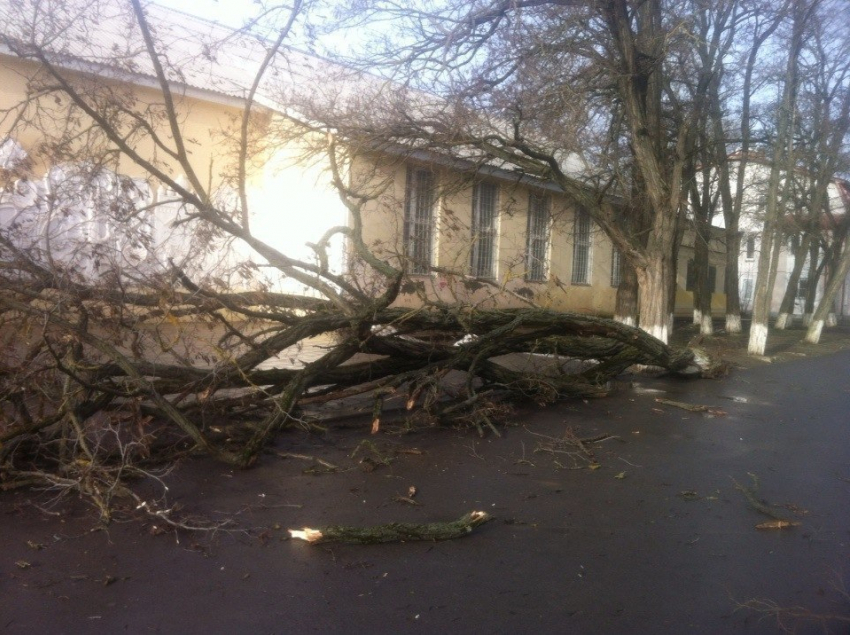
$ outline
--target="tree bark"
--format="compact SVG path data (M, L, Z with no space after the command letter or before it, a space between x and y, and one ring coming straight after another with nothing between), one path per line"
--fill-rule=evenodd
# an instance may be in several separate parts
M739 261L741 249L740 219L742 210L746 172L748 164L752 136L751 121L752 83L756 62L761 48L767 40L778 29L784 18L784 11L779 10L764 30L753 38L747 58L742 89L742 105L740 126L741 136L741 147L735 180L735 193L730 205L730 177L724 179L722 170L720 186L726 230L726 327L728 333L742 333L739 287ZM728 162L724 162L727 168L728 175Z
M850 270L850 246L845 245L838 267L832 276L819 305L813 315L806 334L804 341L815 344L819 342L827 318L837 296L838 292L842 286Z
M469 535L472 531L493 518L484 511L473 511L454 521L426 523L394 523L369 527L337 526L329 526L318 529L304 528L300 530L289 530L292 538L306 541L312 544L319 544L329 542L337 542L361 544L377 544L393 542L436 541L455 539Z
M621 259L620 284L617 288L614 319L619 322L632 326L637 326L638 322L639 307L638 296L638 282L635 270L625 259Z
M755 290L748 351L751 355L764 355L767 341L772 291L769 283L775 274L771 266L773 259L772 249L780 249L778 223L781 212L779 197L780 181L783 171L789 180L794 173L793 156L793 119L796 107L799 82L799 60L805 30L810 16L811 5L804 2L794 4L794 21L786 67L782 100L780 105L775 143L768 184L767 200Z
M797 297L802 270L805 264L811 238L812 237L807 231L802 238L794 253L794 266L790 275L786 289L781 303L775 325L776 330L784 330L789 324L792 318L795 302Z

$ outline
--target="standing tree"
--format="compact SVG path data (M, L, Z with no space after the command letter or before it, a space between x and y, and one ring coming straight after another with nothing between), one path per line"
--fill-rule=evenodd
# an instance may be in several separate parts
M712 83L708 96L714 143L713 161L716 166L717 187L724 218L726 251L726 274L724 288L726 295L726 332L739 334L742 330L739 288L739 257L741 250L740 223L746 189L745 185L753 137L752 95L758 90L758 60L762 49L782 23L786 14L790 0L778 6L757 2L741 2L739 15L741 22L736 31L737 38L736 47L742 60L736 66L736 73L724 73L720 81ZM736 94L740 96L740 114L736 124L724 125L724 115L729 109L731 97ZM730 146L739 148L737 152L736 170L730 169ZM732 80L726 89L726 99L721 99L722 78ZM726 58L719 58L718 63L722 70L726 65ZM736 128L741 132L738 138L728 132ZM748 40L750 45L743 46Z
M748 348L750 354L763 356L767 341L771 299L776 269L775 265L781 246L781 235L778 228L782 213L780 193L784 174L786 187L792 180L796 165L794 158L793 135L800 79L799 64L805 35L820 0L800 1L793 4L791 31L788 40L788 51L785 73L782 79L782 95L777 114L776 133L769 177L761 245L754 295L752 320Z
M848 218L850 214L850 195L846 181L836 179L836 173L849 171L846 149L850 130L850 35L846 24L832 22L833 8L829 3L823 12L816 16L810 51L809 77L804 87L805 118L803 127L807 147L814 149L808 163L812 172L809 185L813 212L825 221L818 224L818 229L822 228L829 242L824 255L824 262L829 262L828 277L823 296L812 318L805 340L816 344L827 321L837 294L850 270L850 252L846 239ZM837 218L832 210L837 204L843 208L842 218ZM849 3L844 2L837 5L846 9Z
M682 174L690 113L676 97L679 72L677 49L690 46L691 39L682 27L687 9L661 0L634 2L623 0L569 3L559 1L507 2L499 0L477 3L444 2L422 9L399 9L396 3L354 3L359 15L368 4L375 15L390 16L400 25L398 39L386 35L383 48L370 59L370 65L390 68L407 82L442 95L446 99L429 106L420 99L383 101L380 106L388 114L380 130L364 124L359 129L376 143L407 143L437 151L460 153L480 163L502 164L557 184L607 234L637 278L640 328L664 341L668 338L679 214L683 206ZM345 134L358 134L352 118Z

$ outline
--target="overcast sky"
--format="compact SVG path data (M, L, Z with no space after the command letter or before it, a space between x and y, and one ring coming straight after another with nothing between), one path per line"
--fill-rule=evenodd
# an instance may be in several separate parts
M250 0L156 0L158 4L179 9L188 13L224 24L229 26L238 27L242 25L247 17L251 15L256 8Z
M259 8L257 3L251 0L152 0L160 5L173 8L234 28L241 28L248 19L256 15ZM297 30L292 32L287 43L303 50L309 49L326 55L331 50L341 53L353 54L354 50L369 37L370 30L361 27L321 36L316 31L312 34L318 38L310 46L304 38L305 32ZM315 4L312 8L311 21L315 24L321 21L319 9ZM269 39L274 39L279 33L274 29L265 34ZM332 3L326 3L323 9L327 12ZM283 26L281 21L276 28Z

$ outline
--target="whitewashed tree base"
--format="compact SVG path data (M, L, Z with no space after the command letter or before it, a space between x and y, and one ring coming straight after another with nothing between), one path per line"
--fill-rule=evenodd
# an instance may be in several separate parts
M735 315L727 314L726 316L725 329L727 333L741 333L743 329L742 328L742 323L740 315Z
M750 331L750 335L748 347L748 354L753 355L764 356L768 333L768 329L767 325L759 324L752 324Z

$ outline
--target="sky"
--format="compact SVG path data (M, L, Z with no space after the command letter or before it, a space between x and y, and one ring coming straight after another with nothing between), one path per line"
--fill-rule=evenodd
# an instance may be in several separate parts
M185 12L235 29L244 26L247 20L255 16L259 9L259 0L153 0L156 4L177 9ZM366 36L366 29L349 29L343 32L321 36L318 41L312 42L322 50L334 50L342 53L351 52ZM290 35L288 43L302 49L312 48L304 41L299 41L299 36L305 35L296 29ZM311 21L315 24L321 21L318 4L313 4ZM266 34L266 38L273 39L279 34L275 29ZM328 10L329 3L324 6L324 11Z
M254 11L256 7L250 0L157 0L158 4L170 7L233 27L240 27L244 22Z

